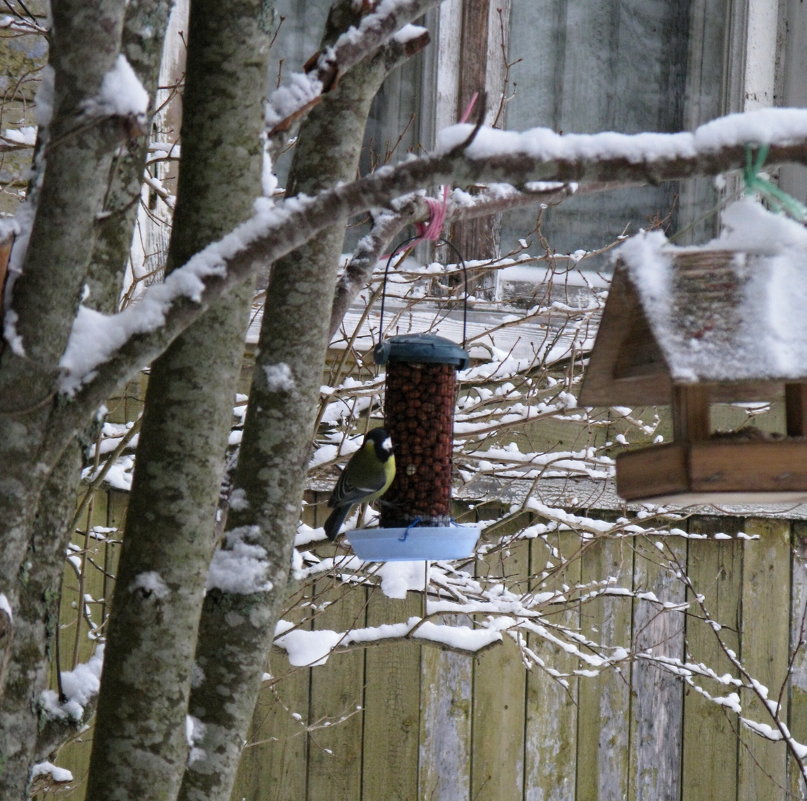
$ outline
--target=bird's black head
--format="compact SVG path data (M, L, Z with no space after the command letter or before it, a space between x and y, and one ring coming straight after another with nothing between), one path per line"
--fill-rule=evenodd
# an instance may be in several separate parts
M377 458L384 463L393 453L392 442L386 429L382 428L375 428L368 432L365 438L365 444L372 441Z

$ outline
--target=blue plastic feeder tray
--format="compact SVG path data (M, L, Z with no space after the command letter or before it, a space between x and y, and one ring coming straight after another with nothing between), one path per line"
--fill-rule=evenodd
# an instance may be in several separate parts
M463 526L415 526L407 528L373 528L347 531L347 537L355 554L364 561L409 561L450 560L470 557L473 553L480 531L479 527Z

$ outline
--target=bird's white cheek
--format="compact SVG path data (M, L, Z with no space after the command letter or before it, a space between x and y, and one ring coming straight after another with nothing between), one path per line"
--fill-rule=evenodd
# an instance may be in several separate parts
M382 449L387 452L391 453L393 449L391 438L387 437L382 443Z

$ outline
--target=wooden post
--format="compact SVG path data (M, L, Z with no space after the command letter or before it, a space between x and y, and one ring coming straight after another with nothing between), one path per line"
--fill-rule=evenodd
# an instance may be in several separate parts
M509 2L491 3L491 0L466 0L462 4L460 59L457 80L457 120L462 115L474 93L487 93L489 107L485 109L485 124L501 126L501 120L496 119L499 108L499 101L504 89L506 41L502 41L502 36L507 36L507 22L509 18ZM464 257L470 259L486 259L495 257L499 251L500 215L491 215L455 224L452 228L450 237ZM484 99L480 97L469 121L473 121ZM474 194L475 188L470 186L469 193Z
M786 383L785 388L786 430L788 437L807 437L807 383Z
M686 640L689 658L694 662L706 664L715 670L717 676L737 674L720 647L718 638L736 653L740 653L740 635L736 625L732 625L738 618L742 594L742 575L744 540L736 538L737 531L742 530L744 521L739 518L709 517L692 517L687 531L706 538L688 540L687 572L695 588L709 587L704 604L714 620L725 625L718 634L697 612L697 602L691 590L687 594L693 613L686 616ZM687 801L737 801L738 743L737 733L740 726L736 712L716 704L698 692L689 690L684 693L681 797ZM726 695L726 686L707 677L695 682L713 697ZM715 534L728 535L729 539L716 539Z
M708 387L701 385L675 385L673 389L673 403L672 407L674 439L681 442L702 441L708 439L710 423L709 404L709 392Z
M785 707L780 714L789 721L787 709L788 697L786 691L779 697L779 690L787 680L789 663L791 552L790 523L784 520L768 519L747 519L744 529L747 534L758 539L746 542L743 551L743 581L740 602L741 617L739 621L741 636L740 650L744 666L755 679L770 690L771 700L781 701ZM740 742L737 781L737 799L758 799L782 797L775 786L786 776L787 767L785 744L764 739L740 726L738 732ZM743 717L769 723L763 704L751 693L742 693Z

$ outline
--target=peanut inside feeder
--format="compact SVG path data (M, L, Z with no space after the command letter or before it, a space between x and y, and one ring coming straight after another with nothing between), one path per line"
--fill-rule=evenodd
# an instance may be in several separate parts
M378 504L381 514L381 526L385 528L405 527L415 524L422 526L447 526L450 522L453 433L453 417L456 394L456 371L469 365L468 353L447 339L429 334L413 334L393 337L378 346L375 355L377 364L387 363L385 425L392 438L396 461L396 477L391 487Z

